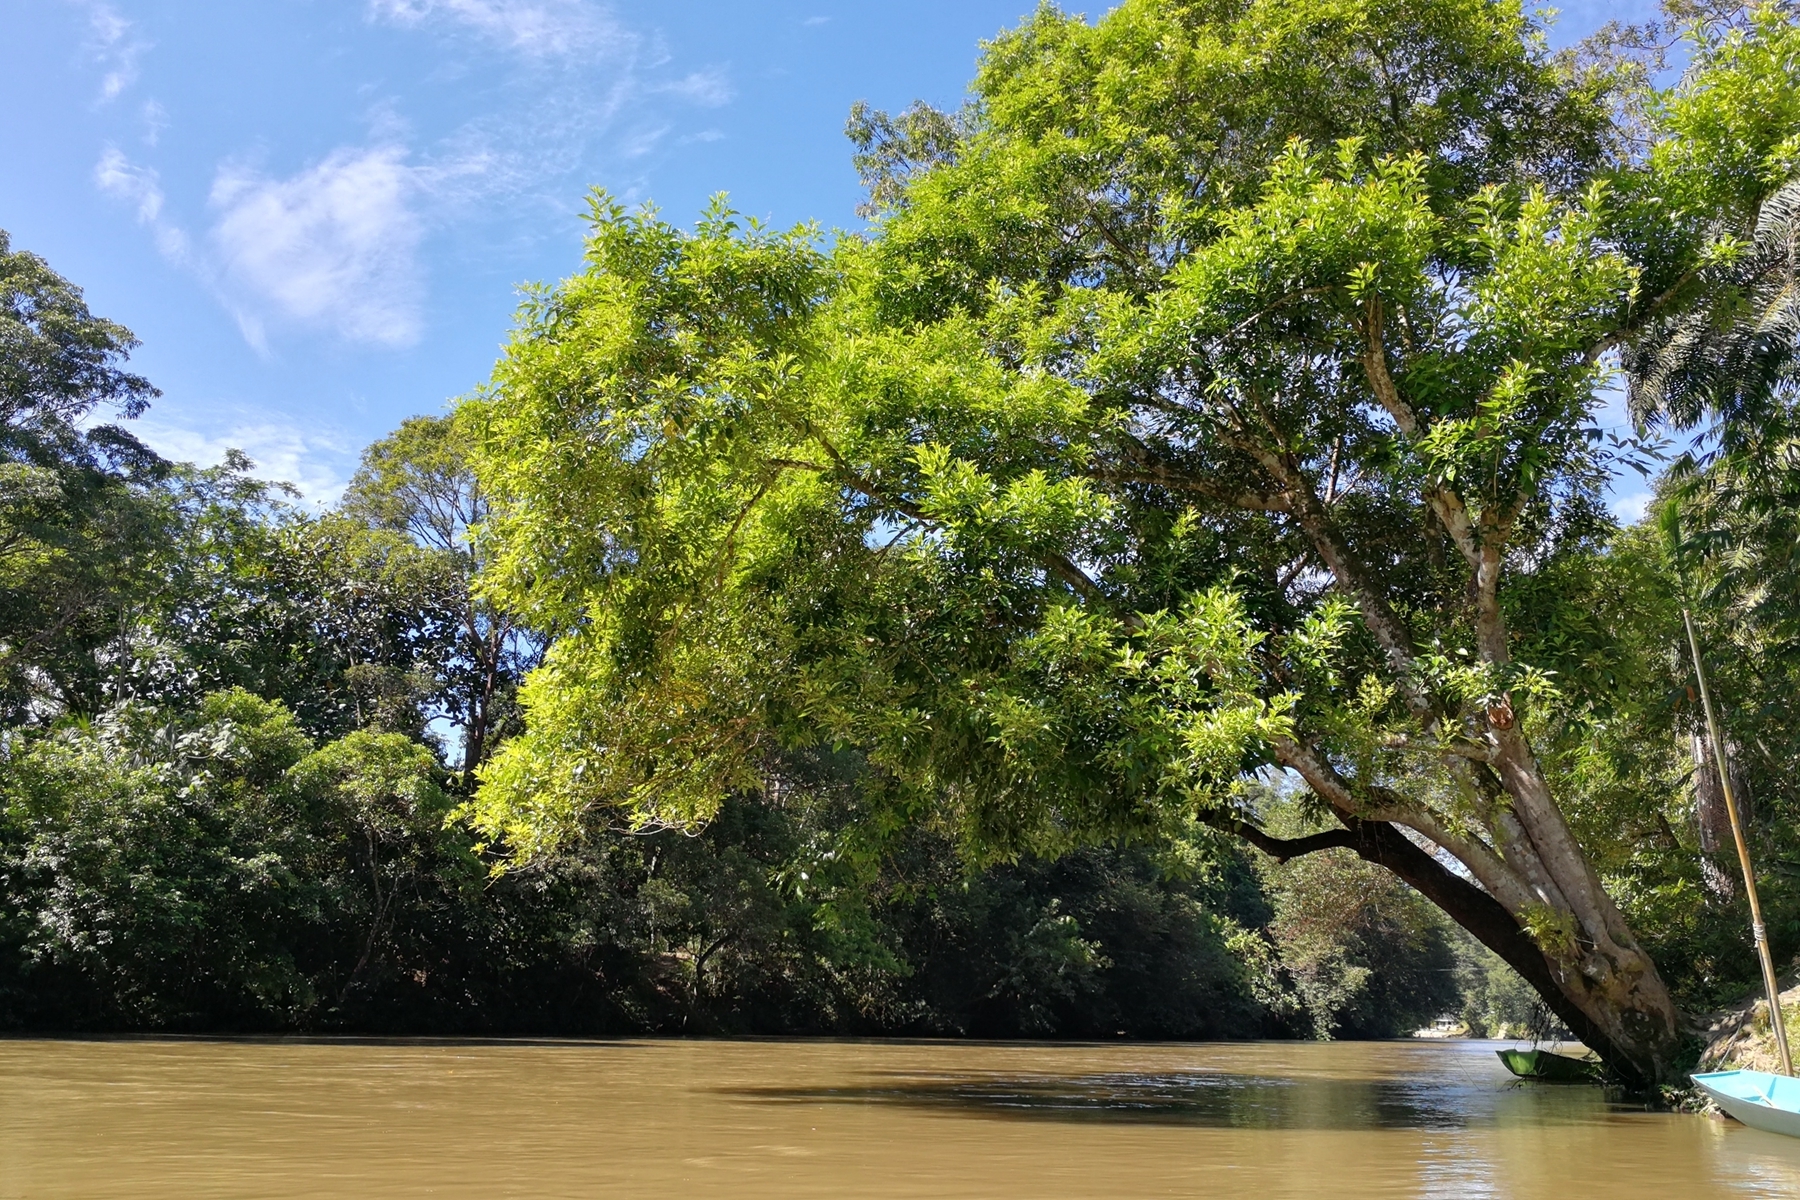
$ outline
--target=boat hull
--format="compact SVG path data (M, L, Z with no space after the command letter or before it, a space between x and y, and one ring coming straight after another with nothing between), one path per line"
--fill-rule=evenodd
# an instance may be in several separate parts
M1800 1138L1800 1080L1758 1071L1737 1070L1692 1075L1693 1082L1723 1111L1745 1125L1773 1133Z
M1501 1049L1495 1052L1507 1069L1520 1078L1544 1082L1569 1083L1598 1083L1598 1064L1590 1060L1575 1058L1542 1050Z

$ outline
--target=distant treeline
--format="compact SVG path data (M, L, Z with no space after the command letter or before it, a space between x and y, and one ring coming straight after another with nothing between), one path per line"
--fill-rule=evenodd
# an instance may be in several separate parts
M4 769L4 949L0 1017L12 1028L67 1030L291 1030L413 1033L822 1033L1099 1037L1396 1036L1470 1004L1474 1020L1530 1020L1530 996L1516 980L1492 998L1488 969L1423 901L1355 860L1310 859L1284 871L1194 846L1080 849L1059 858L970 870L947 840L917 833L898 840L873 879L830 861L835 825L831 790L790 790L780 803L733 802L702 834L596 832L532 870L493 877L467 831L444 818L457 800L431 748L405 733L367 729L316 742L286 706L237 690L207 694L183 709L117 708L14 747Z

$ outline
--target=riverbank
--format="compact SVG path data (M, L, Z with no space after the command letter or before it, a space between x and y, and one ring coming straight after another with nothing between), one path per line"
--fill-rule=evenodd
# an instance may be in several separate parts
M1705 1044L1698 1066L1698 1070L1748 1069L1779 1072L1780 1066L1766 1000L1759 995L1734 1006L1719 1010L1703 1018L1702 1038ZM1779 998L1791 1049L1800 1048L1800 971L1790 970L1779 981L1781 988Z

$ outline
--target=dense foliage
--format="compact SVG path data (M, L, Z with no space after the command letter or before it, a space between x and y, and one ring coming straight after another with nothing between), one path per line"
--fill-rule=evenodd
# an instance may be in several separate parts
M530 870L492 876L496 858L453 813L491 749L518 731L517 688L558 626L525 626L477 591L486 505L456 421L420 417L371 447L339 506L314 514L250 478L242 458L208 471L165 462L92 414L114 404L129 419L154 393L121 368L131 335L85 311L78 292L28 253L8 254L8 391L0 658L8 697L0 739L0 1028L614 1032L795 1031L1173 1037L1402 1032L1456 1006L1435 968L1450 946L1442 925L1413 922L1414 941L1394 944L1380 934L1419 913L1402 898L1372 894L1322 932L1305 917L1345 882L1331 873L1287 880L1202 841L1078 851L981 869L927 830L897 840L882 863L838 854L855 814L843 761L792 759L781 795L734 798L702 835L592 825Z
M769 230L717 203L691 231L596 196L584 269L531 295L492 382L447 418L416 418L370 448L340 504L319 512L252 478L241 457L209 470L165 462L124 431L155 390L123 368L132 335L87 311L78 290L0 236L0 1024L65 1028L835 1032L1069 1037L1392 1036L1455 1013L1477 1032L1569 1025L1640 1082L1668 1076L1684 1054L1679 1013L1737 997L1756 975L1681 643L1681 606L1696 610L1727 717L1779 949L1800 949L1800 792L1792 786L1797 642L1794 207L1800 115L1800 33L1785 7L1682 12L1692 63L1670 91L1652 90L1645 30L1557 57L1513 0L1131 0L1093 23L1047 7L988 45L967 108L851 115L872 225L858 236ZM1661 474L1652 518L1622 530L1602 502L1614 472L1657 467L1659 429L1698 440ZM1622 372L1638 436L1598 428Z
M1695 22L1690 70L1665 94L1609 56L1553 56L1517 3L1457 0L1295 5L1276 0L1130 0L1093 23L1046 8L990 45L962 113L852 116L877 220L867 235L824 244L811 228L773 233L716 205L691 233L597 196L585 271L534 298L486 397L466 409L493 504L491 594L566 631L525 687L526 731L500 751L470 812L526 862L602 811L638 826L705 824L730 796L778 788L783 754L827 745L856 759L869 855L893 829L939 828L976 856L1057 855L1091 840L1157 841L1198 818L1284 858L1335 844L1394 871L1515 968L1623 1076L1645 1084L1678 1076L1684 1053L1678 1004L1600 867L1615 847L1581 839L1614 819L1590 785L1602 744L1632 707L1620 628L1596 619L1586 576L1612 569L1604 485L1621 467L1652 465L1647 446L1598 429L1613 367L1623 366L1646 419L1743 421L1747 405L1781 408L1771 384L1792 346L1792 256L1781 249L1800 133L1794 22L1773 6ZM1250 781L1270 770L1302 782L1325 829L1300 841L1271 838ZM1764 315L1737 341L1731 321L1746 306Z

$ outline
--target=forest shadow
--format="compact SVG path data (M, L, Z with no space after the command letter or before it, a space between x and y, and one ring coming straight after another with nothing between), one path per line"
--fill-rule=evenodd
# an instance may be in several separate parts
M1493 1123L1505 1112L1538 1121L1572 1119L1592 1105L1592 1099L1572 1097L1547 1098L1506 1087L1452 1081L1292 1078L1211 1073L1009 1077L982 1075L894 1076L856 1087L758 1087L729 1089L730 1094L757 1101L785 1104L873 1104L925 1109L947 1109L1011 1119L1180 1125L1222 1128L1301 1130L1396 1129L1446 1131Z

